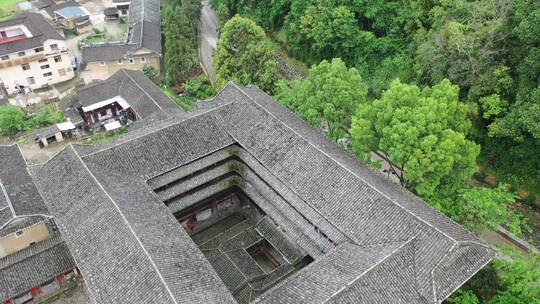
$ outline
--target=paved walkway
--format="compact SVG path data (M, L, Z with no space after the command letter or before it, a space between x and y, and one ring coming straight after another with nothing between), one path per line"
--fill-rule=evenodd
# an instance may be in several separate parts
M208 0L203 0L202 5L201 18L199 28L199 55L201 63L207 74L211 82L215 83L215 73L212 66L212 57L217 45L218 39L219 38L218 33L219 21L215 12L212 8Z

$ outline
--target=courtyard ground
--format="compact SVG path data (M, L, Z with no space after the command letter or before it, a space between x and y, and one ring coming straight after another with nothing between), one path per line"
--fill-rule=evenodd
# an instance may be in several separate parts
M89 304L91 303L82 283L78 283L80 284L76 287L69 290L63 293L44 302L44 304Z

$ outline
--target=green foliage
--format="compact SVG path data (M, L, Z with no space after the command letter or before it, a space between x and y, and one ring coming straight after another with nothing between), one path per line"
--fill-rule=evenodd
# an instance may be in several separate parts
M387 162L403 186L424 197L432 197L444 190L452 193L463 187L475 171L475 160L479 153L479 146L465 137L472 126L467 117L467 107L458 101L459 88L444 80L431 88L427 87L421 90L418 86L403 84L396 79L381 98L368 104L359 106L352 120L351 137L351 147L359 157L370 160L372 151Z
M30 113L24 123L24 130L30 130L47 126L57 123L62 122L64 118L63 112L57 110L56 105L45 105L39 107L34 113Z
M200 75L187 81L185 85L187 93L190 97L195 98L201 100L207 99L213 96L217 93L214 88L211 84L209 80L204 75Z
M274 53L269 44L263 29L248 18L244 18L239 16L235 16L228 21L222 28L218 44L213 63L215 68L218 87L222 87L229 81L234 81L240 84L246 85L254 83L267 92L273 93L275 84L279 77L277 67L277 63L274 57Z
M519 236L521 235L522 228L528 228L522 217L512 211L511 205L515 203L516 194L506 191L506 186L501 184L496 188L492 189L484 187L462 189L455 195L449 195L434 201L435 206L451 218L465 226L470 230L480 233L487 228L495 230L501 225L505 225L511 232Z
M304 15L300 18L299 31L303 43L309 46L309 53L307 57L317 59L328 59L334 57L338 57L342 58L347 62L351 62L355 55L359 30L356 23L354 13L344 6L339 6L335 7L329 6L322 7L318 6L311 6L306 9Z
M142 70L145 76L147 77L153 82L157 85L160 85L162 81L158 71L156 68L150 65L146 65L145 63Z
M363 82L358 71L353 68L348 69L341 59L335 59L331 62L323 61L318 65L311 68L306 80L293 80L290 84L280 80L277 86L277 99L288 108L297 113L312 126L321 127L327 131L329 137L335 140L343 137L347 132L350 126L351 116L358 105L366 103L367 87Z
M11 105L4 105L0 107L0 130L1 134L6 135L11 135L23 129L24 123L26 116L24 112L19 108L15 106Z
M471 291L458 290L458 291L451 296L446 302L449 304L480 304L479 300L475 294Z
M481 303L492 304L540 304L540 256L531 252L530 256L525 256L521 253L509 248L502 248L504 256L494 259L488 266L483 269L458 292L449 299L449 303L468 303L466 302L452 302L460 299L462 294L474 294Z
M183 10L180 6L173 7L169 5L163 10L163 29L165 40L164 46L165 50L164 55L165 81L168 85L173 86L183 83L187 80L189 70L197 65L196 49L190 39L186 34L192 33L192 27Z

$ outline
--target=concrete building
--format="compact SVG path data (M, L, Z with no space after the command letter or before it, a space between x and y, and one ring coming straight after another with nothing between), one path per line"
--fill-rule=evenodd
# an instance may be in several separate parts
M92 30L92 26L89 12L83 7L73 0L62 2L64 1L55 1L49 0L47 1L41 0L38 7L43 15L49 19L54 21L59 28L66 29L73 29L80 33L84 33Z
M32 171L39 190L56 220L83 278L86 282L91 300L96 303L240 303L284 303L435 304L443 301L492 259L496 252L471 233L375 170L365 165L255 87L243 87L230 83L212 102L201 108L150 124L115 140L97 146L69 145L50 160Z
M10 304L17 303L25 303L32 300L36 303L61 291L67 286L66 277L74 276L75 264L67 247L62 238L54 220L44 203L42 198L37 189L30 174L25 161L17 144L8 146L0 146L0 294L0 303Z
M84 68L84 78L87 83L93 80L98 79L105 80L120 69L141 70L146 65L152 66L159 71L160 67L161 47L161 33L160 0L133 0L129 2L128 31L125 41L113 43L100 44L83 47L81 51L82 55L82 65Z
M9 94L28 89L37 89L72 79L75 75L70 63L70 51L66 48L65 40L42 15L33 13L25 13L4 21L0 22L0 78Z

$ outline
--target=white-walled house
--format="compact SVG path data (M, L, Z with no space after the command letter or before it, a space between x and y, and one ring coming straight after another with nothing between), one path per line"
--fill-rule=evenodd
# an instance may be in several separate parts
M37 89L72 79L75 75L70 62L71 53L65 44L65 40L42 15L33 13L25 13L4 21L0 22L0 78L4 84L8 93L17 92L19 88Z

